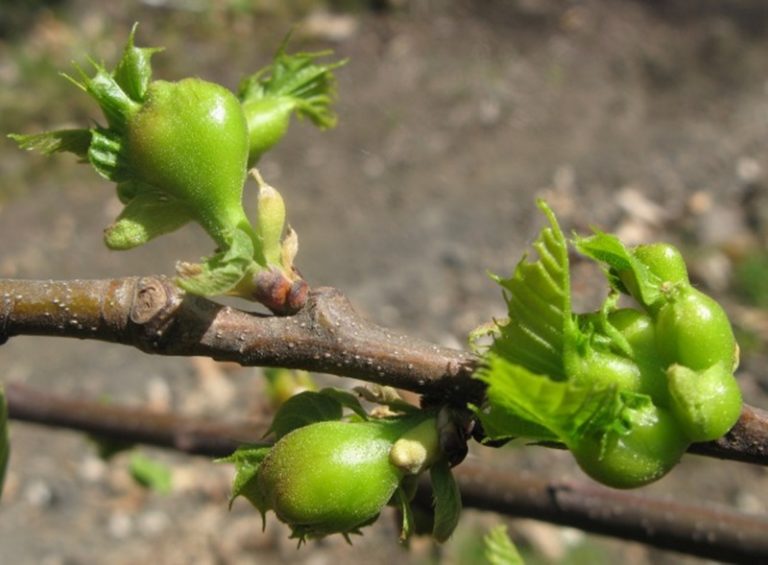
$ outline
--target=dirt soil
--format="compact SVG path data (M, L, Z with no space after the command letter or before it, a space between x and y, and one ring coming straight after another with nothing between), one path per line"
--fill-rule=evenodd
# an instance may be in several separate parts
M260 163L264 177L282 191L302 245L297 262L310 284L338 286L368 317L397 330L449 346L464 347L469 330L504 313L503 300L487 272L508 274L544 221L534 201L546 197L567 230L587 231L590 225L617 232L631 243L665 239L683 247L697 284L729 305L744 341L740 385L750 403L767 409L766 316L733 290L733 274L744 257L765 251L768 240L768 8L763 1L629 1L487 0L483 2L400 0L387 10L321 11L317 2L247 2L223 1L110 3L74 0L49 3L0 3L0 134L84 123L99 116L95 105L57 74L88 54L113 63L133 21L140 21L139 43L168 47L157 59L157 76L170 79L194 74L235 87L240 76L265 64L292 22L299 22L292 45L297 49L331 48L350 61L339 73L339 127L324 134L297 123L283 144ZM83 435L17 423L12 428L13 453L0 516L0 563L53 565L154 563L171 564L477 562L480 536L502 517L467 511L453 540L440 549L417 539L409 552L396 545L396 523L387 515L349 547L338 535L297 551L285 528L270 518L263 534L258 514L240 502L226 511L231 469L206 460L150 449L141 449L173 470L173 491L165 495L144 490L128 476L130 453L104 463ZM45 279L100 278L172 272L176 259L194 260L212 251L203 233L192 226L132 252L108 252L100 235L120 207L110 185L68 156L47 159L21 152L5 139L0 144L0 277ZM241 419L262 410L260 371L189 359L151 357L129 348L82 341L19 337L0 347L1 382L21 382L52 391L209 417ZM753 513L768 514L768 474L764 468L687 456L676 471L643 491L693 502L710 501ZM506 520L530 563L678 563L696 560L521 519ZM493 450L474 447L470 457L504 468L534 470L545 477L586 479L567 454L541 448ZM585 309L596 305L605 292L593 267L574 257L576 303ZM327 376L324 381L341 387L348 382Z

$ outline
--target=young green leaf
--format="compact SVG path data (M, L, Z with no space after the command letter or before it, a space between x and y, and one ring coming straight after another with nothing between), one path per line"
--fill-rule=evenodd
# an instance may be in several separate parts
M508 536L506 525L500 524L492 529L484 538L485 549L483 554L490 565L524 565L523 560L514 544Z
M401 484L396 490L393 498L402 515L402 523L400 537L400 542L405 542L412 534L414 526L414 518L413 513L409 499Z
M301 117L306 117L321 129L332 128L336 123L336 117L330 109L335 93L335 79L332 71L347 62L341 61L331 64L317 64L316 59L330 54L330 51L310 53L285 54L285 42L278 51L271 65L244 79L240 85L239 94L247 120L250 139L249 165L255 164L261 155L277 143L286 133L292 112Z
M233 231L230 245L224 250L206 259L202 264L196 265L182 264L178 270L179 277L176 282L180 287L190 293L205 296L223 294L231 290L245 277L253 263L254 246L249 232L239 228Z
M135 481L145 487L162 494L167 494L171 492L172 488L172 480L170 468L166 465L144 455L140 453L134 453L130 460L129 470L131 475Z
M636 258L615 235L597 231L594 235L587 237L575 237L573 241L574 247L582 254L602 264L605 268L606 276L613 289L619 292L630 293L642 304L648 306L657 302L661 295L660 285L661 281L644 263Z
M489 354L486 358L486 363L477 376L488 384L487 395L489 406L488 411L476 411L486 433L491 439L505 439L511 437L523 437L539 440L549 440L556 439L572 446L585 436L623 429L622 411L624 407L620 392L615 386L601 387L570 381L556 381L545 375L539 375L496 354Z
M332 398L345 408L349 409L361 419L364 421L368 419L368 414L362 406L357 396L354 394L345 390L328 387L319 391L319 394Z
M11 134L8 137L15 141L21 149L37 151L44 155L50 155L59 152L69 152L75 154L83 160L87 159L88 149L91 143L92 132L87 129L69 129L67 130L58 130L29 135Z
M446 541L452 534L458 524L462 508L461 495L448 463L445 459L435 462L430 469L430 476L433 490L434 508L434 522L432 534L435 540L441 543Z
M260 445L242 445L232 455L215 461L219 463L234 463L236 473L229 501L230 508L237 497L242 496L251 502L261 513L264 520L266 510L257 485L257 475L261 463L269 452L272 447Z
M551 210L542 200L537 203L548 219L551 227L543 229L533 245L539 259L531 263L524 257L518 264L514 274L510 279L496 278L497 282L504 288L510 321L500 328L500 333L491 348L491 352L523 366L534 373L545 374L557 379L565 379L564 354L567 326L571 321L569 267L566 241Z
M274 434L277 441L294 430L318 422L340 420L343 415L343 403L331 394L311 391L306 391L292 397L285 401L276 414L268 431L265 435Z
M147 191L139 193L129 201L114 223L106 228L104 234L104 240L107 247L114 250L127 250L144 244L157 236L174 231L192 220L192 216L183 202L154 191Z

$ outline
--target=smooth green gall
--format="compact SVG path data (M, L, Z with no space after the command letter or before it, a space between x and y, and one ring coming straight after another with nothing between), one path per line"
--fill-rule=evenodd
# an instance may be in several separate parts
M295 538L318 537L335 533L350 534L373 521L393 496L401 481L410 472L391 461L390 452L400 437L415 425L412 420L361 422L326 421L304 426L289 433L280 439L262 462L257 475L258 506L262 513L273 510L278 518L292 527ZM434 428L434 419L426 421Z
M643 312L628 308L620 308L608 314L608 321L622 335L629 347L632 361L638 368L640 375L639 387L634 391L651 395L655 404L662 406L669 406L669 395L664 367L657 353L654 323L651 317Z
M689 440L683 433L674 417L665 409L649 405L641 410L633 423L631 430L625 434L611 433L585 438L570 447L579 466L592 478L606 485L616 488L635 488L656 481L672 469L679 461L689 444Z
M679 364L694 370L705 370L718 363L723 363L732 371L736 368L738 361L738 350L731 325L721 306L713 299L692 287L678 288L668 297L668 301L659 310L655 318L656 342L659 354L666 365Z
M671 407L686 434L692 442L701 442L714 440L722 436L730 430L739 418L741 412L742 400L740 389L729 367L722 362L702 371L695 371L681 365L672 365L667 371L672 402Z
M675 246L665 243L641 244L632 249L633 255L645 265L663 283L672 284L676 284L680 283L685 284L689 283L687 268L681 253Z

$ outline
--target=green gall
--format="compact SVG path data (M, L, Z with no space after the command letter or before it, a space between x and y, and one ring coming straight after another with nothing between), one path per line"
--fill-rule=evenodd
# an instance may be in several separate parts
M636 412L636 416L629 431L624 433L611 432L595 436L586 437L570 447L579 466L592 478L606 485L616 488L635 488L658 480L677 464L690 443L672 415L666 410L649 405Z
M718 363L723 363L733 371L737 366L737 347L732 328L727 316L720 305L713 299L692 287L688 286L678 289L668 297L668 301L659 309L655 323L657 348L666 365L679 364L695 370L705 370Z
M672 402L671 407L687 436L693 442L712 441L722 436L732 428L740 416L742 403L741 392L728 366L721 363L699 372L680 365L671 365L667 371Z
M281 438L261 463L256 480L258 508L263 513L272 510L280 520L292 526L295 538L318 537L336 533L351 534L374 520L393 496L407 472L392 462L390 453L397 441L410 430L425 422L403 419L361 422L323 421L295 429ZM425 460L435 458L427 445ZM426 420L434 429L434 419Z

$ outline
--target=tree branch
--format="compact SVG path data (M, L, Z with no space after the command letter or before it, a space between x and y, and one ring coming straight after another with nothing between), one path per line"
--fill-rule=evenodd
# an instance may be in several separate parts
M331 288L319 288L312 292L305 309L291 317L267 316L244 312L195 296L185 294L165 277L132 278L110 280L40 281L0 280L0 295L4 298L0 312L0 339L18 335L42 335L94 339L134 346L148 353L185 356L198 355L237 362L245 366L272 366L297 368L355 378L460 402L482 399L483 384L470 378L477 362L473 356L401 335L377 326L362 318L339 291Z
M712 559L743 561L768 557L768 519L744 515L725 509L648 497L570 481L550 482L527 474L492 471L464 462L454 470L466 506L521 517L526 517L579 528L586 531L645 543L659 548L675 550ZM11 383L6 391L11 418L56 427L64 427L125 441L171 448L187 453L219 457L230 454L241 442L255 443L260 441L266 427L258 423L215 423L169 414L161 414L145 410L63 398ZM427 482L422 482L415 502L431 507L431 490Z
M320 287L311 293L306 307L296 315L284 317L248 313L195 296L186 295L165 277L131 278L104 280L46 281L0 280L0 342L16 335L43 335L94 339L134 346L148 353L185 356L198 355L237 362L245 366L271 366L297 368L359 379L412 391L461 405L482 400L483 383L471 378L479 360L470 354L400 335L376 325L361 317L337 289ZM704 455L768 465L768 412L745 405L740 421L728 435L716 441L692 446L691 451Z

